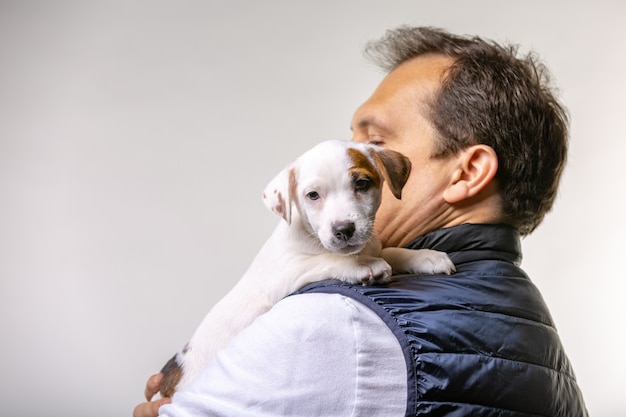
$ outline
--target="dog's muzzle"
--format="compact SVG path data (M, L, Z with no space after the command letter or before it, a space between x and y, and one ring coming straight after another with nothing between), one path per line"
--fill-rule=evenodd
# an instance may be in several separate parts
M333 224L328 234L326 239L320 239L327 250L345 255L350 255L360 252L367 243L370 237L358 231L355 222L351 221L341 221Z

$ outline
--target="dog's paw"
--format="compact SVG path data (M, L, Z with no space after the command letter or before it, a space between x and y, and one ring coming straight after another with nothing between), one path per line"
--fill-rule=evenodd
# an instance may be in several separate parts
M411 263L411 273L430 274L446 274L448 275L454 273L456 269L454 264L446 253L434 250L426 249L419 250L416 250Z
M360 256L356 257L344 257L343 259L351 261L349 263L343 264L341 268L335 271L334 276L342 281L354 284L361 284L365 285L379 283L388 282L391 276L392 270L391 266L382 258L367 256Z
M400 274L404 273L411 274L450 274L456 271L455 265L446 253L434 250L426 249L413 250L411 249L390 247L382 249L381 256L392 265L394 274Z
M392 268L384 259L375 257L366 257L362 256L358 258L362 268L358 268L363 271L361 272L359 282L365 285L369 285L388 282L392 274Z

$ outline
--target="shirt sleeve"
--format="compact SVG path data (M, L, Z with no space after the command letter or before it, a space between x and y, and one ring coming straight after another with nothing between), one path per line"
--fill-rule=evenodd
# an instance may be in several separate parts
M407 390L406 363L398 341L381 319L372 311L353 299L337 294L301 294L284 299L246 328L208 364L199 377L185 390L175 394L170 404L161 407L159 415L165 417L213 416L220 417L253 416L257 417L296 416L369 416L405 416Z

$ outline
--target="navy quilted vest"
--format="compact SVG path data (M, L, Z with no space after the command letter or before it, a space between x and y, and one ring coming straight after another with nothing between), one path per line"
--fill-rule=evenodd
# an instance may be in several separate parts
M562 346L549 312L538 290L518 265L520 261L520 238L515 230L505 225L464 225L435 231L416 240L409 246L414 249L427 248L447 251L457 268L457 273L451 276L400 276L393 283L383 286L365 286L351 285L334 280L312 284L298 292L338 293L351 297L375 311L395 334L403 350L408 370L408 393L407 416L478 416L519 417L524 416L585 417L587 412L571 366Z

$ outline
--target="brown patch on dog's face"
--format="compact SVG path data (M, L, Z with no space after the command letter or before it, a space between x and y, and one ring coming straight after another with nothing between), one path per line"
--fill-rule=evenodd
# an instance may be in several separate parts
M347 152L352 165L349 171L353 179L368 178L374 187L380 189L382 181L382 178L377 168L366 155L357 149L349 148Z

